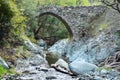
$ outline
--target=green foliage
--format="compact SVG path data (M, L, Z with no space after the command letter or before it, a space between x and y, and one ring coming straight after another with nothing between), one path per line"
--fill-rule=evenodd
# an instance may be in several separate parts
M76 2L75 0L38 0L40 1L40 5L53 5L66 6L73 6L77 3Z
M0 41L1 46L3 46L7 48L10 48L10 43L6 40L2 39L4 40L1 42Z
M17 74L17 73L13 68L7 69L3 68L0 64L0 78L4 76L4 74Z
M89 6L90 4L89 0L41 0L40 4L43 5L53 5L66 6L74 6L78 5L85 6Z
M23 16L22 15L22 14L17 7L17 4L16 6L15 1L11 0L7 1L9 2L9 5L11 9L14 13L14 15L11 20L11 26L12 24L10 31L11 31L11 35L18 36L20 36L23 32L24 34L24 28L26 27L25 20L26 22L26 18Z
M120 40L120 31L119 29L116 33L116 34ZM120 42L119 40L116 44L118 48L119 50L120 48Z
M100 1L101 0L89 0L91 6L98 5L102 5Z
M100 71L104 69L108 71L111 71L112 69L108 67L104 66L101 67L100 68L99 66L98 71Z
M39 14L37 11L38 8L37 8L39 5L39 0L17 0L16 2L19 8L22 12L23 14L27 19L26 23L27 27L26 26L25 31L28 37L32 38L34 36L33 32L34 30L38 25L38 21L36 17L36 16L40 15Z
M55 17L50 15L45 15L40 18L39 27L40 28L39 32L36 34L41 38L54 39L55 41L60 39L67 38L69 37L69 33L67 29L66 30L66 26L63 24L64 23Z
M89 6L90 5L89 0L80 0L80 5L87 6Z
M106 29L107 25L107 23L103 23L101 24L100 24L99 28L102 30Z
M3 76L6 72L7 74L7 70L0 65L0 76Z
M119 30L116 32L118 37L120 38L120 30Z
M18 40L20 35L24 33L24 29L26 25L25 23L26 19L24 16L23 17L17 6L15 3L15 0L1 0L0 3L0 37L1 35L0 39L2 43L4 37L4 40L9 40L7 39L12 40Z
M2 23L7 22L9 22L13 16L13 12L12 12L8 3L7 4L7 0L0 0L0 23L4 22Z
M6 36L7 37L10 30L10 24L11 26L10 22L11 18L15 15L14 14L10 8L9 3L8 5L7 0L0 0L0 40L4 39L2 38Z
M63 6L75 6L76 5L76 1L74 0L60 0L60 5Z
M17 56L19 58L28 58L30 56L26 46L17 46L15 50L15 53L17 53L13 56L13 57L14 61L16 57L14 57L15 56Z

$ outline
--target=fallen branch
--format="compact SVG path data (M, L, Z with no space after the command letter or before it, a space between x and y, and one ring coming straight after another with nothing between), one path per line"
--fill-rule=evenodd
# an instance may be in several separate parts
M102 3L116 10L120 13L120 7L119 6L120 4L119 0L114 0L114 2L112 3L109 2L104 0L101 0Z
M55 64L51 64L51 67L55 69L55 70L65 74L68 74L72 76L77 76L77 74L75 74L70 71L68 71L61 67Z
M107 58L106 59L104 62L105 66L115 69L119 71L120 71L120 51L119 51L114 54L114 55Z

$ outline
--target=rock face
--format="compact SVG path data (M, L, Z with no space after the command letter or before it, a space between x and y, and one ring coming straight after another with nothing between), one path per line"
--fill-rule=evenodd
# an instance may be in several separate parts
M104 59L113 54L116 50L118 46L118 45L116 44L120 42L120 40L118 40L116 35L111 34L107 34L103 32L104 33L102 33L99 35L86 41L85 43L81 45L81 42L80 44L81 46L79 47L74 44L72 46L74 47L71 47L70 51L68 53L70 61L75 61L73 60L79 59L84 60L91 63L97 63L95 62L100 61ZM72 55L71 53L72 51Z
M55 55L59 57L61 57L65 55L66 55L65 51L64 51L69 41L68 39L65 39L61 40L57 42L51 47L48 49L48 52L53 55Z
M33 53L40 54L43 58L45 55L43 51L44 48L39 46L35 44L30 41L25 41L25 45L27 48L29 50Z
M8 64L0 57L0 66L3 66L5 68L9 68Z
M18 70L18 72L22 72L19 70L24 70L24 68L28 68L29 67L29 63L28 60L22 59L18 59L16 62L16 70Z
M59 55L59 57L65 56L68 57L70 62L72 62L77 59L81 60L85 60L86 62L95 63L97 64L97 62L102 60L106 58L114 53L118 47L117 43L120 43L120 41L116 35L112 34L107 34L103 32L100 32L102 33L97 36L89 39L85 41L85 42L81 40L82 41L74 42L69 42L69 40L63 40L59 41L47 50L50 52L51 52L51 54L55 55Z
M73 42L72 44L68 44L70 42L65 43L67 44L64 48L61 48L62 51L61 54L68 53L66 54L65 55L70 58L69 59L70 64L69 66L72 71L78 74L82 74L83 72L86 73L91 71L97 69L97 66L93 65L95 64L99 63L98 62L103 60L114 53L118 47L117 43L120 43L120 41L118 37L116 36L118 35L112 34L108 34L104 32L101 32L100 34L95 37L89 39L84 42L85 41ZM59 45L56 44L56 45L58 48L60 44L59 42ZM59 52L59 48L58 49L54 48L57 52L57 49Z
M37 45L29 41L25 41L25 44L27 46L28 50L30 50L32 52L30 53L30 57L28 58L29 63L33 64L33 65L47 64L47 62L46 59L45 59L46 55L45 56L44 47L45 47L45 44L44 41L42 39L39 41L39 44L40 46ZM41 46L41 47L40 46Z
M79 61L75 61L71 63L70 62L70 67L71 71L77 74L81 74L88 73L91 71L93 71L97 70L98 67L96 65L83 61L81 61L77 60Z
M28 58L30 59L28 59L31 64L36 65L47 64L47 63L46 59L42 57L38 54L31 53L30 57Z

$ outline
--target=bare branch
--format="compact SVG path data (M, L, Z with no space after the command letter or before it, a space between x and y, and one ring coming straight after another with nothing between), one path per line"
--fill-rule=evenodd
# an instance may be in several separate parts
M101 0L102 3L116 10L120 13L120 11L119 4L120 4L119 0L114 0L113 3L107 2L109 1Z

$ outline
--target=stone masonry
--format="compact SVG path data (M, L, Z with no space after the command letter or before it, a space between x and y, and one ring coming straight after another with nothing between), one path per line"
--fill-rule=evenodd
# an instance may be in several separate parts
M90 22L92 21L97 17L101 15L106 11L106 7L102 6L67 6L63 7L57 6L41 6L39 10L40 14L39 13L39 18L44 15L46 14L55 16L56 17L63 22L66 27L68 30L72 39L77 40L79 40L81 38L81 34L82 36L85 34L81 33L81 32L84 27L84 29L89 26Z

